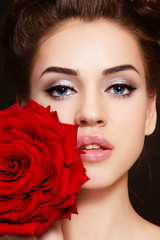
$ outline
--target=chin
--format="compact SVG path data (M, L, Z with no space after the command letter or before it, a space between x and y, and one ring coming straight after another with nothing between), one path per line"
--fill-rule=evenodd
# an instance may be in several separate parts
M82 189L91 190L91 189L95 190L93 189L104 189L109 188L115 184L117 181L118 183L119 178L102 178L99 176L97 177L90 177L90 180L85 183L82 187Z
M121 171L115 169L111 171L104 170L104 169L100 171L100 168L99 170L97 165L97 168L91 168L93 169L88 168L87 171L87 176L91 179L85 183L81 188L84 189L88 190L95 189L108 189L112 187L121 182L123 182L127 183L128 179L128 172L121 169Z

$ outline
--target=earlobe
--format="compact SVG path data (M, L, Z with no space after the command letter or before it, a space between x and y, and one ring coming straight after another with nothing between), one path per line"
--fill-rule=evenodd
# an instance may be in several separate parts
M19 95L16 95L16 103L21 107L23 107L27 105L27 102L22 99Z
M153 96L148 98L148 104L146 117L145 130L145 135L147 136L151 135L154 131L156 127L157 117L156 102L156 94Z

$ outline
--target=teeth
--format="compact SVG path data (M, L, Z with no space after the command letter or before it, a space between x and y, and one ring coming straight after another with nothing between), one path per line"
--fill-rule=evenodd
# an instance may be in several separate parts
M83 148L87 150L95 149L99 149L102 148L98 145L94 144L89 144L91 145L87 145L83 147Z

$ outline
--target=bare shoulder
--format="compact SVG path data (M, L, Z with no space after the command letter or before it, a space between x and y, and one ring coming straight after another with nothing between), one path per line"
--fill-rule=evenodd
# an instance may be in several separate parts
M158 226L146 220L140 216L137 212L133 211L133 215L132 222L133 224L131 229L132 233L132 239L141 240L160 240L160 226Z
M151 235L150 239L155 240L160 240L160 227L151 223L148 223L148 235L150 232L150 237Z
M143 238L141 239L150 240L160 240L160 227L147 221L143 219L141 221L140 227L141 225L141 231L140 229L142 236L143 234Z

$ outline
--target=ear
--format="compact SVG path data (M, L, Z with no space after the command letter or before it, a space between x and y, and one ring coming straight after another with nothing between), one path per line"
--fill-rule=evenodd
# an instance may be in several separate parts
M23 107L27 105L27 101L23 100L22 97L21 97L18 95L16 95L16 103L21 107Z
M153 95L148 97L148 103L146 116L145 129L145 134L146 136L151 135L154 131L156 127L157 117L156 102L156 94Z

